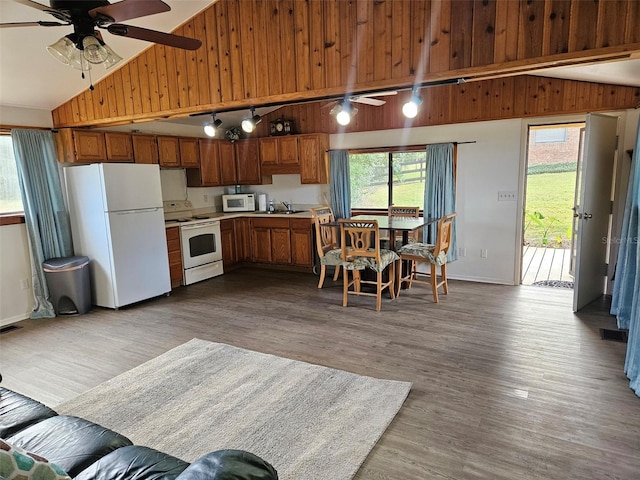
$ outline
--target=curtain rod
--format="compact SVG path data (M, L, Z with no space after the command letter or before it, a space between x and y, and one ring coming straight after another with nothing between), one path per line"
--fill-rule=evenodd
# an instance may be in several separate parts
M326 151L328 152L346 150L357 150L361 151L372 150L397 149L408 149L421 147L425 147L429 145L452 143L453 145L472 144L478 143L475 141L465 141L463 142L442 142L427 144L402 145L390 146L365 147L361 148L353 147L355 148L339 149L330 149Z

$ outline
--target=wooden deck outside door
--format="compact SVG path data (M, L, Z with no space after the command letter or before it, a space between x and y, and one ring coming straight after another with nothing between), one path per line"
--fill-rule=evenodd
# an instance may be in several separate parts
M582 164L582 170L579 174L579 204L574 207L577 220L577 243L573 308L576 312L602 295L605 290L606 262L611 206L611 198L612 180L616 147L617 117L595 114L588 114L587 119Z

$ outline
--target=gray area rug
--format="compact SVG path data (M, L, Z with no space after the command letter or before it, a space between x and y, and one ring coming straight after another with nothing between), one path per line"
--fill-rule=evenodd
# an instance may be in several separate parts
M57 413L80 416L123 434L137 444L149 446L190 462L211 451L229 448L246 450L256 454L273 464L282 480L350 480L401 407L411 388L411 383L373 378L203 340L193 339L56 407Z

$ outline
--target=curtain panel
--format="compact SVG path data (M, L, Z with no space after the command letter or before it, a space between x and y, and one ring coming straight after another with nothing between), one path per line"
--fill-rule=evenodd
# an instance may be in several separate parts
M632 162L621 236L618 254L612 300L611 314L616 315L619 329L629 329L626 357L624 370L630 381L630 388L640 397L640 244L639 240L640 234L640 122L639 122L635 148Z
M41 318L56 317L53 306L48 299L49 293L41 263L47 259L71 256L73 252L68 214L64 203L60 180L55 144L52 132L40 130L12 129L11 134L20 185L31 257L34 308L30 318Z
M426 151L426 177L424 197L424 217L438 218L456 212L455 200L454 143L428 145ZM453 219L451 234L451 245L447 254L448 261L457 260L456 234L456 218ZM437 222L425 227L424 237L428 243L435 243L437 236Z
M333 150L329 152L330 164L330 182L331 204L336 220L351 217L351 191L349 161L349 155L347 150Z

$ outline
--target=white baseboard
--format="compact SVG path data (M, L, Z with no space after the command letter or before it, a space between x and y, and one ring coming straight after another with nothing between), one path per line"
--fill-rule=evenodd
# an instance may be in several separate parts
M455 280L467 281L483 283L495 284L513 286L516 284L499 279L482 277L466 276L459 276L447 274L448 279Z
M2 327L30 318L30 312L26 312L26 313L3 319L0 319L0 327Z

